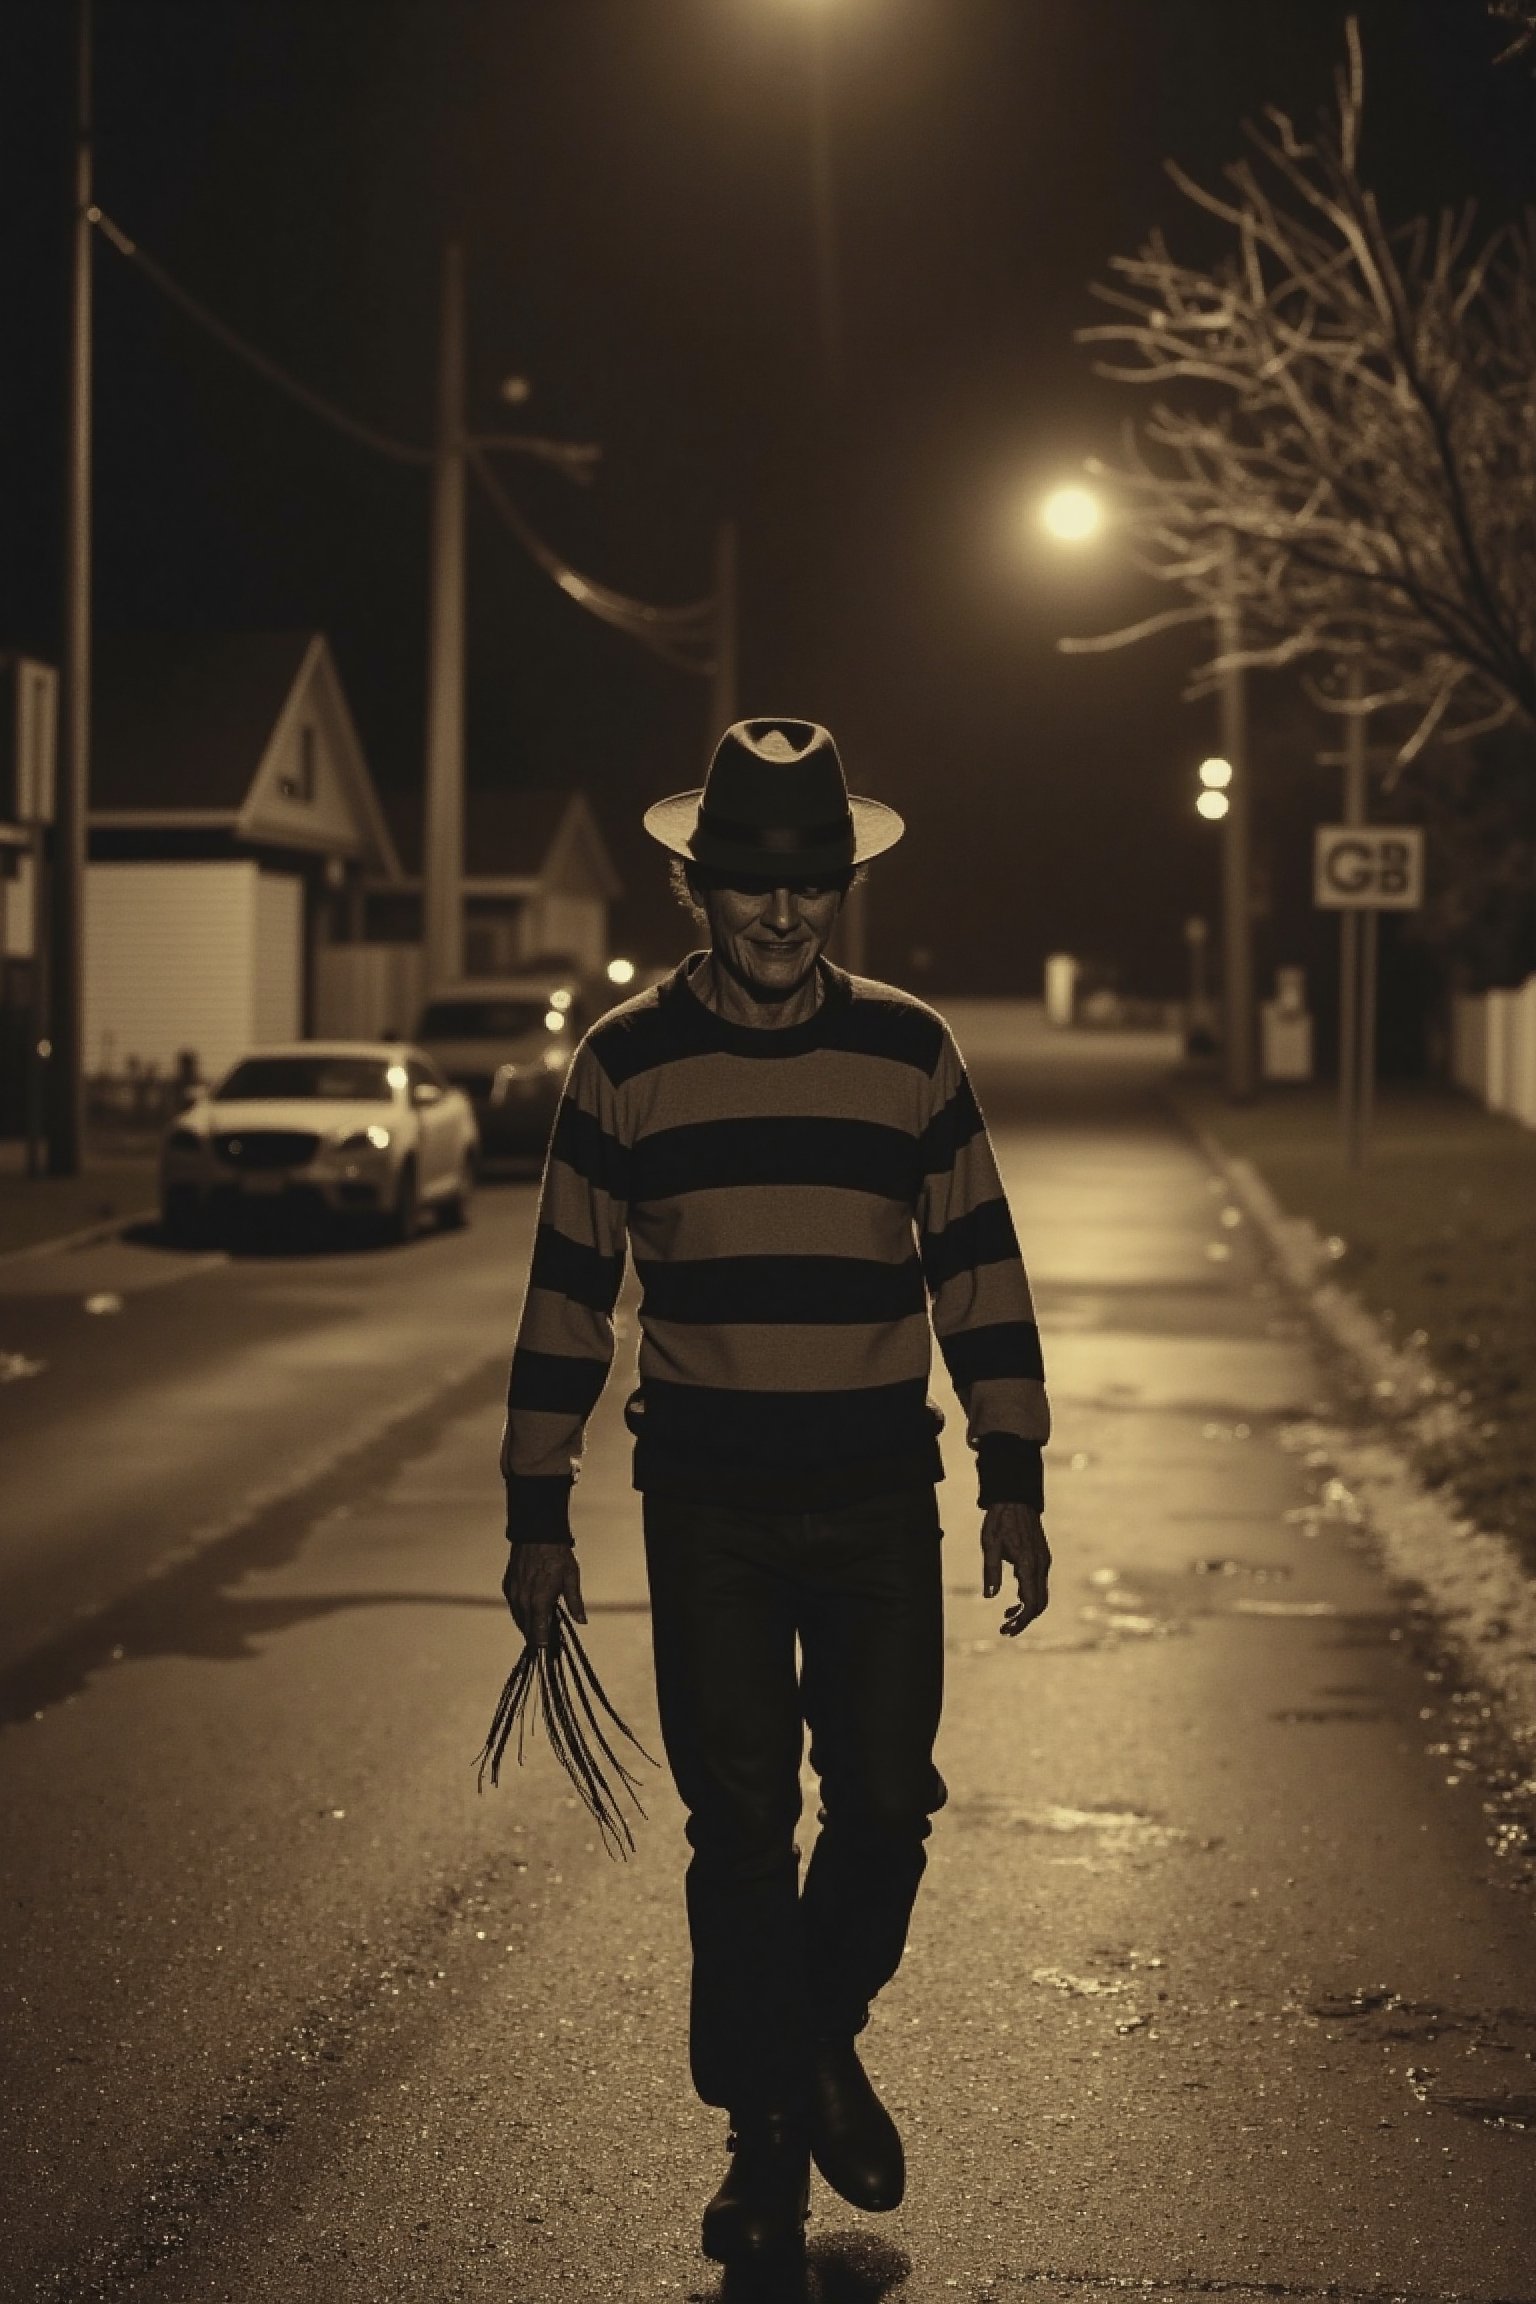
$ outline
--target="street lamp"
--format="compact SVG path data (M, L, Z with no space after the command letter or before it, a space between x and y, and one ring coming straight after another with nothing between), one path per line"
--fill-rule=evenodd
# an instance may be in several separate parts
M1039 508L1039 521L1048 534L1058 542L1076 544L1090 541L1099 533L1106 521L1102 499L1091 489L1081 484L1066 484L1053 489L1044 499Z
M1210 757L1202 763L1199 770L1200 790L1196 802L1197 812L1208 821L1219 821L1229 814L1231 803L1228 790L1233 781L1233 770L1230 762L1220 757Z

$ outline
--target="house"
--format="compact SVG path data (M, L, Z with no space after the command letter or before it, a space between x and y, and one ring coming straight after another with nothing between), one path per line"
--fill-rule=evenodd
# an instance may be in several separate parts
M145 636L105 641L98 647L93 682L92 776L85 900L85 1062L88 1075L174 1069L189 1051L205 1077L215 1075L247 1047L314 1030L321 956L331 943L361 931L366 888L386 888L399 877L399 864L329 647L312 632Z
M622 890L592 810L583 792L547 789L471 788L466 792L464 852L465 976L504 976L538 954L563 954L586 972L599 972L608 958L608 908ZM387 806L401 857L408 859L408 875L396 885L370 888L367 911L370 936L420 936L421 799L414 793L390 796Z
M53 814L56 741L57 677L54 668L22 655L0 655L0 1136L21 1134L30 1100L34 1106L41 1087L30 1053L44 1034L40 941L44 930L42 857L46 831Z
M601 973L609 954L608 911L622 888L590 805L580 791L471 789L465 795L464 978L504 977L549 962L589 976ZM412 868L402 875L375 879L365 888L363 940L326 950L320 964L320 1028L330 1033L370 1035L393 1029L408 1031L422 998L421 795L395 794L385 803L400 853Z

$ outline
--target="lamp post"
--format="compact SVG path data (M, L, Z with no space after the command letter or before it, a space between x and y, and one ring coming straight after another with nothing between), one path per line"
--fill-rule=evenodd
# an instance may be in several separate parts
M811 145L811 192L816 271L818 317L825 377L830 393L840 393L843 379L843 337L832 141L831 97L827 32L822 0L812 0L808 10L808 48Z
M1228 1095L1236 1102L1253 1093L1249 1009L1252 976L1244 976L1242 963L1248 952L1246 820L1242 805L1243 783L1229 757L1211 755L1200 764L1196 809L1202 820L1223 826L1221 923L1223 959L1221 989L1223 1074ZM1235 1048L1244 1052L1247 1066L1234 1062ZM1241 837L1233 838L1234 822L1243 826ZM1234 948L1241 952L1234 975Z
M84 1126L84 911L88 833L92 640L92 313L93 171L92 0L77 0L75 31L74 203L71 264L65 540L66 553L58 771L46 924L49 946L47 978L48 1047L34 1034L33 1064L42 1063L46 1101L48 1173L57 1176L77 1176L82 1165ZM34 966L45 966L41 938Z
M1206 980L1206 962L1209 937L1208 924L1204 916L1192 916L1185 920L1184 933L1188 957L1189 980L1184 1041L1186 1054L1208 1053L1211 1046L1210 1016Z
M432 489L423 850L423 996L430 997L464 975L463 880L465 612L465 381L463 259L460 245L450 242L444 250L438 372L437 427Z
M1218 650L1224 666L1220 676L1219 704L1222 750L1232 769L1225 789L1228 800L1223 833L1223 1069L1227 1097L1234 1103L1250 1101L1255 1089L1252 911L1246 689L1242 671L1231 661L1242 641L1237 599L1235 541L1229 532L1222 539L1222 591L1215 622Z
M1213 617L1218 658L1222 661L1218 692L1221 759L1205 765L1225 769L1224 777L1208 778L1202 768L1202 791L1197 805L1203 817L1223 824L1222 865L1222 1043L1224 1087L1230 1102L1250 1101L1255 1088L1251 873L1248 794L1246 686L1242 669L1232 661L1241 645L1235 539L1228 533L1221 541L1221 585ZM1056 543L1075 548L1093 541L1108 523L1109 512L1096 490L1077 482L1056 486L1037 506L1038 523ZM1072 653L1125 644L1147 628L1139 627L1132 633L1113 637L1107 642L1062 642Z

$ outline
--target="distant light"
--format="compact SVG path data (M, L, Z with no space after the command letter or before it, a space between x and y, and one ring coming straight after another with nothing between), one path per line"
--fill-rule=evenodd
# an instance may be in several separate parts
M552 1033L562 1032L566 1029L567 1017L560 1009L552 1006L546 1013L544 1019L545 1028Z
M512 374L504 378L500 387L500 396L504 404L511 406L524 406L531 397L532 387L528 378L519 374Z
M550 1007L563 1012L571 1007L573 995L569 989L562 988L554 991L550 996Z
M550 1046L544 1053L543 1062L546 1069L553 1072L563 1070L570 1061L570 1049L563 1043Z
M387 1070L386 1077L389 1086L397 1090L402 1090L408 1085L408 1075L406 1069L399 1065L391 1065Z
M53 1052L53 1046L51 1040L47 1038L41 1038L36 1045L36 1052L38 1057L45 1061L51 1059Z
M1072 543L1086 542L1097 533L1103 524L1104 510L1101 499L1090 489L1078 483L1057 488L1046 497L1040 508L1040 519L1047 532L1058 541Z
M1228 815L1230 804L1228 797L1224 791L1208 788L1201 791L1196 802L1197 810L1202 817L1216 822Z
M616 985L626 985L633 981L636 973L636 967L634 961L620 957L609 961L606 972L609 980Z
M377 1151L388 1150L391 1140L390 1131L386 1128L376 1123L368 1126L365 1132L367 1143Z
M1204 760L1199 769L1200 783L1209 790L1225 790L1233 780L1233 765L1223 757L1214 757Z

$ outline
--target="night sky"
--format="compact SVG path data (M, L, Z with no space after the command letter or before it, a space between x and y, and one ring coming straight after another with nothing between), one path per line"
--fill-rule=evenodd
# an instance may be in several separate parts
M1155 224L1197 231L1160 169L1169 154L1209 177L1240 148L1240 120L1271 99L1311 120L1342 52L1343 0L829 0L848 375L834 397L819 359L810 219L805 6L787 0L99 0L97 198L121 225L229 322L367 421L424 444L431 428L438 249L456 231L469 251L471 423L527 426L604 444L602 475L589 493L526 464L502 464L526 512L581 570L658 602L707 591L715 521L740 520L744 569L742 709L823 717L837 733L852 784L902 808L912 833L871 882L871 966L936 989L1034 990L1042 953L1059 945L1100 956L1132 990L1178 987L1184 915L1212 903L1215 844L1192 814L1193 766L1214 740L1210 709L1180 704L1184 641L1091 661L1061 659L1054 640L1155 606L1104 550L1068 560L1030 527L1033 496L1086 453L1109 451L1133 398L1095 381L1072 330L1094 317L1086 286ZM97 615L102 629L320 626L331 636L378 782L404 788L420 776L427 480L337 438L237 368L98 241ZM470 773L475 782L581 786L593 797L628 885L619 938L664 959L684 938L637 818L648 799L698 780L708 691L582 615L477 507L471 541ZM9 318L0 352L0 643L57 654L69 9L10 0L0 95L0 231ZM1395 216L1475 193L1492 215L1536 193L1536 94L1476 0L1377 0L1366 8L1369 173ZM1314 741L1281 699L1259 700L1282 745ZM514 420L496 394L513 371L536 387Z

